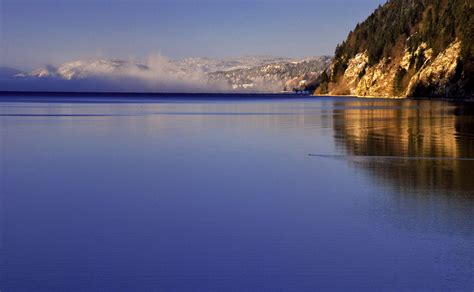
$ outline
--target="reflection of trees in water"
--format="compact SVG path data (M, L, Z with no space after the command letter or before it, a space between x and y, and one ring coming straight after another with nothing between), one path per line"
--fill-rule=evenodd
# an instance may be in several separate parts
M352 160L356 165L376 176L378 180L388 184L400 191L434 191L452 195L474 195L474 180L471 172L474 172L474 161L453 159L436 159L440 158L474 158L474 109L466 105L457 106L435 101L382 101L378 100L370 101L352 101L346 109L335 110L334 120L335 140L338 147L349 155L360 156L382 156L401 157L401 159L361 158ZM403 159L403 157L422 157L431 159Z

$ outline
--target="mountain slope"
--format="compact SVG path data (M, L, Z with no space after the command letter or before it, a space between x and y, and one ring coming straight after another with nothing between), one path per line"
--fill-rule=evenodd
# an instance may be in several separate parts
M232 91L261 92L280 92L284 90L305 90L310 86L316 87L316 83L322 71L327 69L330 63L330 57L316 57L304 59L298 59L264 56L250 56L238 58L215 59L207 58L191 58L176 60L170 59L160 56L155 56L146 61L118 60L96 60L67 62L56 67L48 66L36 69L29 73L13 74L6 74L17 77L10 82L0 82L0 90L41 90L45 90L101 91L105 90L148 91L158 92L169 91L226 92Z
M230 58L205 58L195 57L173 60L172 61L176 66L184 70L201 71L207 73L221 71L229 71L243 69L248 69L264 65L269 64L280 62L290 62L295 60L290 58L269 56L261 55L255 56L249 56Z
M363 96L473 98L474 42L474 0L391 0L381 6L366 20L349 33L347 40L337 46L328 82L319 88L315 93L343 94Z
M239 69L235 70L211 72L209 75L210 79L215 81L220 80L224 80L235 90L249 90L256 89L262 91L278 92L283 91L300 91L313 90L317 87L321 73L328 68L331 61L331 57L325 56L321 56L298 61L282 61L266 64L252 68Z

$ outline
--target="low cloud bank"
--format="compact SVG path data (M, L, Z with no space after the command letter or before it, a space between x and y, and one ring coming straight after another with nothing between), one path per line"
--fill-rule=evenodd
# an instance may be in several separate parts
M85 92L171 92L196 93L245 92L273 92L307 90L317 81L320 74L329 66L331 58L326 56L308 58L299 60L277 57L259 56L224 59L192 58L173 60L158 54L150 57L143 61L131 60L107 60L77 61L65 63L57 67L47 66L35 70L29 73L21 73L8 76L12 70L4 70L5 75L0 74L0 90L11 91L62 91Z
M22 74L9 78L0 79L0 90L11 91L63 91L86 92L226 92L231 90L225 81L210 81L205 72L201 70L184 68L179 67L172 61L160 55L154 55L143 62L112 60L103 60L90 62L78 61L64 64L56 68L47 67L38 69L28 74Z

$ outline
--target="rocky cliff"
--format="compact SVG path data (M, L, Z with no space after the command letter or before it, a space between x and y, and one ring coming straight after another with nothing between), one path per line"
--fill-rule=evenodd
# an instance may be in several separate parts
M351 32L346 40L336 48L335 57L331 65L329 79L315 93L322 94L353 95L368 97L436 97L457 99L466 98L474 98L473 82L474 28L474 0L391 0L376 10L367 20L360 24Z

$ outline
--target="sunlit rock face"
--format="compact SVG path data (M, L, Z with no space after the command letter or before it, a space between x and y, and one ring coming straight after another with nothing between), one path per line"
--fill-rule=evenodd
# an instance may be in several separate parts
M394 77L396 71L396 67L393 63L386 59L382 59L379 63L373 66L365 68L365 72L360 72L361 77L356 84L355 90L355 95L371 97L372 96L394 97L393 92L392 85Z
M402 98L412 96L427 96L431 95L440 96L449 96L449 83L455 74L461 50L461 41L455 41L447 49L441 52L435 57L433 57L433 49L429 48L426 43L422 43L414 52L410 53L407 47L402 55L389 58L384 58L374 65L369 66L367 53L360 53L348 61L348 66L343 75L342 80L338 82L343 84L347 90L346 94L367 97L395 97ZM401 84L401 90L397 91L395 87L397 82L397 74L402 68L405 72L403 77L406 84ZM337 89L330 92L330 94L339 94L337 85L332 87ZM416 60L423 60L421 64L415 65Z
M466 192L474 191L474 182L467 173L471 173L474 166L474 111L471 107L450 105L442 102L409 100L387 104L387 102L374 100L367 108L367 101L363 103L355 101L352 105L354 109L337 110L334 121L335 141L340 150L354 158L349 160L357 167L386 183L390 186L408 192L421 189L427 192L434 191L449 195L453 185Z
M343 42L337 45L331 68L329 80L323 82L319 88L321 93L329 90L329 94L353 95L367 97L375 96L382 97L408 97L466 99L474 99L474 14L474 7L471 1L458 0L444 1L420 0L388 0L384 5L380 5L365 21L358 23Z
M368 62L368 58L367 54L364 52L358 54L353 58L349 61L348 67L345 72L343 77L344 79L345 85L346 83L349 88L350 92L353 96L357 94L356 90L358 81L359 81L359 76L363 71L366 67Z
M405 96L410 96L417 95L417 87L426 88L432 88L432 95L449 95L449 81L455 74L461 51L461 41L457 41L453 43L445 50L439 54L433 60L432 55L427 56L427 61L422 67L411 79L408 87Z

